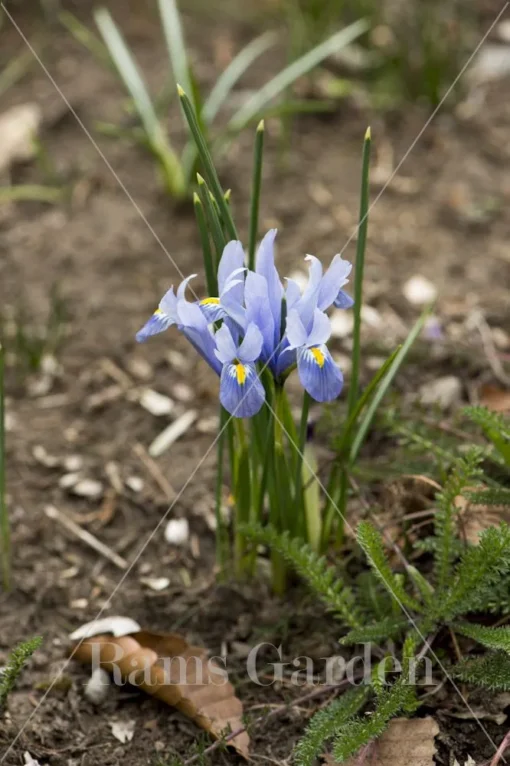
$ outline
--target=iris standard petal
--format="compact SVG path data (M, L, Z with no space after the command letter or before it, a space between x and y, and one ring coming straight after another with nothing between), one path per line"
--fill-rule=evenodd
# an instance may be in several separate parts
M220 386L220 400L223 407L232 415L239 418L252 417L261 409L265 399L265 393L264 388L257 376L255 365L238 363L234 364L225 364L221 373Z
M224 323L219 330L215 334L216 347L215 355L224 365L231 362L237 357L237 348L227 324Z
M261 353L263 342L262 334L254 323L248 325L245 336L238 350L237 357L242 363L253 363L259 359Z
M156 334L163 332L175 323L175 319L172 317L164 313L158 308L141 329L137 332L136 337L137 342L141 343L146 341L150 337Z
M269 303L268 288L267 281L263 276L250 271L247 275L245 283L245 291L246 323L255 323L262 335L263 339L263 346L262 353L264 361L268 360L272 357L274 349L274 320Z
M299 313L302 322L307 332L310 332L313 321L313 317L317 304L322 275L322 264L315 256L307 255L305 259L310 263L308 284L301 298L295 307Z
M323 311L327 310L334 302L340 290L348 281L349 275L352 269L352 265L349 261L343 260L338 253L334 257L328 269L322 278L319 286L318 303L318 308Z
M308 335L297 310L293 309L288 313L286 324L286 337L289 343L290 348L293 349L307 345Z
M314 314L313 323L311 331L308 337L307 344L309 346L319 346L324 344L328 341L331 334L331 324L329 319L326 314L316 308Z
M354 304L354 299L343 290L340 290L334 301L333 305L337 308L342 309L347 309L351 308Z
M161 300L159 304L159 308L163 314L165 314L171 317L176 317L177 298L174 293L174 289L172 286L165 294Z
M228 280L235 271L243 268L245 256L243 247L241 242L236 240L232 240L225 246L219 263L217 275L218 281L219 293L221 294Z
M177 290L177 300L185 300L185 292L190 281L198 275L192 274L183 280L180 284Z
M256 257L256 272L265 278L268 286L268 297L270 310L272 314L274 323L274 346L278 343L280 334L281 314L281 304L283 296L283 287L274 263L274 242L277 230L272 228L264 237L259 246Z
M331 401L340 395L343 385L343 375L331 356L325 345L298 350L297 363L299 377L302 385L312 398L319 402Z
M243 304L244 300L244 279L230 279L224 287L220 295L220 302L226 314L230 317L244 330L246 323L246 312Z
M287 311L292 310L301 298L301 290L299 284L294 280L290 278L286 278L286 283L285 298L287 306Z

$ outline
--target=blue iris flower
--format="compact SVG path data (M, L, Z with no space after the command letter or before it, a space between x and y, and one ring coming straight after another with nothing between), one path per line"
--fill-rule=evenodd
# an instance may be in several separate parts
M296 351L298 373L301 383L306 391L317 401L322 402L330 401L339 396L343 386L343 377L341 371L333 360L329 351L325 345L331 335L331 326L328 317L317 308L314 313L311 329L308 333L297 310L293 309L288 313L286 331L289 343L288 352Z
M220 402L228 412L237 417L253 417L261 408L265 399L265 391L259 379L255 363L259 359L263 342L262 336L256 325L252 323L248 325L243 341L240 345L236 344L226 323L216 332L216 356L223 366L220 382Z
M217 374L221 374L221 365L215 354L216 344L214 335L205 317L197 304L188 302L185 298L185 291L189 282L195 275L191 275L180 284L175 295L172 286L163 297L157 309L142 328L136 335L136 340L143 343L151 336L163 332L174 324L185 335L197 351L213 369Z
M228 412L237 417L252 417L262 408L266 393L259 379L256 364L267 367L278 385L282 385L290 371L296 364L301 383L310 396L320 402L333 400L340 394L343 384L342 373L333 360L326 346L331 333L330 321L325 313L330 307L349 308L353 303L352 298L344 291L352 266L336 254L325 274L320 260L310 255L305 259L309 262L309 280L303 292L295 281L288 279L284 288L275 265L274 250L276 230L272 229L263 237L257 252L254 272L245 267L245 255L241 242L232 240L225 246L218 268L218 294L192 303L186 300L185 292L191 276L184 280L175 293L172 287L165 295L156 311L136 336L139 343L175 324L220 377L220 401Z

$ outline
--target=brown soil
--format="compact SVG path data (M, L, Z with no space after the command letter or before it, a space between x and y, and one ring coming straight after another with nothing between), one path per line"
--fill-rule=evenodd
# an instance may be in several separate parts
M192 388L192 400L179 406L198 408L201 420L216 414L216 380L175 332L139 348L133 338L164 290L183 275L202 270L193 214L186 206L177 208L160 192L151 162L141 150L93 134L109 168L38 64L21 83L3 97L2 108L35 99L46 117L41 139L61 178L74 185L71 205L59 207L25 204L0 209L0 304L10 308L23 305L34 321L44 322L52 287L57 284L69 310L65 341L58 351L59 372L45 396L31 396L13 369L8 374L8 492L13 526L14 586L10 594L0 594L0 661L17 642L39 633L45 642L10 699L9 714L0 725L2 753L23 725L23 733L4 762L20 765L24 750L51 766L153 763L174 753L187 757L202 734L180 714L134 692L114 690L98 711L83 698L84 670L73 662L65 667L63 678L38 708L45 689L65 660L68 633L106 608L108 614L127 614L152 630L179 631L218 654L226 641L234 679L247 710L288 700L289 688L259 689L243 678L239 641L250 646L264 639L283 646L286 658L308 654L321 658L336 651L337 627L300 592L278 603L262 585L252 588L214 585L214 539L207 525L213 506L215 453L209 450L214 436L192 428L157 463L175 490L187 486L170 514L189 517L193 544L182 551L171 548L163 539L163 526L150 536L168 509L168 500L132 449L136 442L147 446L169 421L151 416L129 396L141 384L178 399L178 383ZM387 190L372 211L367 259L366 302L407 328L415 315L402 296L402 283L417 272L440 286L439 316L459 322L478 304L491 322L508 331L510 157L506 139L510 118L506 81L490 89L484 109L467 121L439 115L407 159L401 173L419 184L415 195ZM375 147L389 141L399 159L423 125L426 114L414 108L390 121L344 104L334 115L296 119L287 155L282 160L274 125L269 124L263 186L262 227L279 226L279 258L291 271L308 251L329 259L351 236L357 217L360 144L367 122L371 120ZM42 59L85 126L93 132L94 120L117 120L123 93L114 78L57 26L48 33L34 15L15 8L18 23L29 39L36 39ZM189 16L186 27L199 80L209 87L231 46L236 50L252 33L226 18L209 21L206 36L199 17ZM44 467L32 454L38 444L55 456L81 455L87 476L110 486L116 469L122 480L135 475L145 480L142 492L108 490L102 501L79 500L58 486L65 469ZM139 15L134 3L117 15L153 87L161 86L167 64L154 14ZM290 712L253 732L253 753L261 759L286 760L313 705ZM252 136L245 133L219 168L224 186L231 187L239 229L247 236ZM72 516L135 566L117 590L122 573L47 518L42 509L50 504ZM486 760L494 753L474 722L444 723L445 750ZM246 88L262 83L282 63L281 51L265 58L246 78ZM486 364L479 348L475 363L447 362L469 388ZM127 746L113 739L109 721L135 719L135 737ZM24 48L17 33L7 21L2 30L2 60ZM15 169L15 181L45 182L34 164ZM170 577L171 586L160 594L149 590L140 577ZM491 222L472 220L471 208L482 208L494 200L496 212ZM444 360L410 376L421 381L445 371ZM114 384L122 389L114 399L94 407L94 400ZM171 114L171 135L185 135L177 110ZM183 369L166 356L169 349L183 353ZM380 350L393 343L394 331L376 340ZM506 726L487 725L498 743ZM204 455L208 455L188 485L188 476ZM229 763L234 756L216 752L215 758ZM93 511L104 511L94 520L82 521ZM352 241L345 255L354 256Z

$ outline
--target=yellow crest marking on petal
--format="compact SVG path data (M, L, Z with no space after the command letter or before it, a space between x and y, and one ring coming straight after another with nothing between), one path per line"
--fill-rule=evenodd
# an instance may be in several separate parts
M245 382L247 377L246 372L245 366L241 363L237 363L235 366L236 375L237 379L237 383L242 386Z
M217 297L210 297L200 301L200 305L216 305L220 303L220 299Z
M312 354L317 365L321 368L323 367L325 362L325 358L324 354L320 349L316 347L312 347L310 350Z
M159 308L158 308L154 311L154 315L156 316L160 316L163 315L164 312Z

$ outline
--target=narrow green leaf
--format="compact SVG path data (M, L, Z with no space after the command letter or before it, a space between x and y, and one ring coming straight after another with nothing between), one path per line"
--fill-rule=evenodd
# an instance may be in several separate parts
M346 46L368 30L368 23L364 20L360 20L335 34L292 63L284 69L251 97L234 115L229 122L229 130L236 132L241 131L252 118L261 112L271 100L282 94L296 80L309 72L330 55Z
M226 243L214 199L203 177L197 174L197 180L200 198L207 215L208 227L214 243L216 251L216 263L214 269L215 272ZM215 293L209 297L217 297Z
M206 219L202 202L197 193L194 193L193 198L194 208L202 246L203 259L207 285L208 293L210 297L215 297L218 295L217 280L215 266L211 249Z
M398 620L393 617L387 617L376 623L374 623L352 630L339 641L343 645L352 645L358 643L365 643L374 642L381 643L390 639L396 639L409 627L409 623L407 619L402 619Z
M52 204L59 204L63 202L65 198L65 189L39 185L25 184L27 185L18 185L0 188L0 204L5 203L25 201L31 201Z
M349 464L354 464L368 432L373 419L381 402L386 394L406 357L410 349L419 335L423 328L430 311L428 307L422 314L414 326L403 344L394 358L392 363L387 371L370 403L354 438L349 455Z
M198 107L194 97L194 91L190 74L190 69L186 49L186 45L182 28L180 16L176 0L158 0L158 4L166 43L175 83L181 83L185 91L189 94L195 110Z
M248 262L250 270L255 271L255 250L258 237L258 228L260 197L261 189L263 158L264 130L264 122L262 119L257 128L255 141L253 173L252 180L251 209L249 233L249 246L248 251L249 255Z
M154 142L160 131L160 125L148 91L146 85L134 59L120 31L114 21L108 9L104 8L94 10L94 18L118 73L131 96L147 133Z
M369 203L369 176L371 141L371 132L369 127L365 134L362 157L361 187L357 245L355 268L354 291L354 308L353 345L351 357L352 363L352 370L347 403L349 416L354 411L359 395L359 379L361 356L361 320L363 283L365 254L368 225Z
M238 239L236 230L229 206L224 197L224 192L219 181L212 157L209 148L198 123L197 118L192 105L188 97L182 88L178 83L177 88L178 93L184 113L204 167L204 172L221 214L221 217L231 239Z
M247 45L238 53L219 77L204 104L202 111L202 118L206 124L210 124L214 120L223 104L242 75L257 58L276 42L277 36L272 32L265 32Z
M101 64L111 67L112 61L105 46L97 36L71 12L65 11L61 11L58 15L59 22L68 30L75 40L85 47Z

